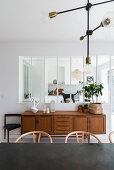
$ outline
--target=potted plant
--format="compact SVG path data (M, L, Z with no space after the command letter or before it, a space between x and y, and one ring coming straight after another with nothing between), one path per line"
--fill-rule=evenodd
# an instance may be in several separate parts
M97 83L93 84L89 84L88 86L84 86L83 89L84 94L87 99L91 99L93 103L90 103L89 108L89 112L95 114L102 114L102 104L100 103L94 103L94 96L98 97L99 96L101 95L102 97L102 91L104 87L103 86L100 82L100 84L95 84Z
M88 109L88 104L84 104L83 111L83 112L87 113Z
M78 108L78 110L79 112L83 112L83 105L79 105Z

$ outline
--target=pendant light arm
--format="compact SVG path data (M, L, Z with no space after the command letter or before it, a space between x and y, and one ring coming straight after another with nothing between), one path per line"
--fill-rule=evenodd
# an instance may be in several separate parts
M92 33L101 27L103 27L102 24L102 22L99 26L92 30Z
M114 0L107 0L109 1L105 1L98 3L92 4L92 6L100 5L103 4L111 2L114 2Z
M82 40L86 37L89 35L87 34L92 35L94 31L95 31L101 27L103 27L102 23L94 29L92 30L87 31L86 34L86 35L80 37L80 40Z
M68 10L57 12L57 14L60 14L73 11L85 8L87 8L87 4L86 6L82 6L77 8L75 8ZM94 6L103 4L111 2L113 2L114 0L107 0L109 1L105 1L98 3L93 4L89 3L89 2L87 3L91 5L89 6Z
M86 4L86 6L82 6L77 8L75 8L68 10L57 12L57 14L60 14L73 11L85 8L86 10L87 6ZM105 1L98 3L93 4L89 3L88 1L88 4L90 4L90 7L103 4L111 2L113 2L114 0L107 0L109 1Z
M87 6L86 4L86 6L82 6L77 8L75 8L68 10L57 12L57 14L60 14L69 12L81 9L85 8L86 10ZM90 7L103 4L111 2L113 2L114 0L107 0L109 1L105 1L98 3L93 4L89 3L88 1L88 4L90 4Z
M81 9L86 8L86 6L82 6L82 7L75 8L68 10L57 12L57 14L60 14L69 12Z
M71 9L63 11L57 12L51 12L49 13L49 17L52 18L56 17L58 14L62 14L65 13L70 12L81 9L86 8L86 6L82 6L80 7Z

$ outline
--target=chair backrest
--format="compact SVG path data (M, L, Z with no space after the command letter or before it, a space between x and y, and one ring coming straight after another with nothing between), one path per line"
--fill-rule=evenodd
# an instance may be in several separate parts
M41 135L44 135L48 137L50 141L50 143L52 143L52 139L50 135L48 133L41 131L30 131L32 132L25 133L16 139L15 142L16 143L23 137L29 135L33 135L33 143L36 143L35 136L36 135L37 142L39 143L40 141Z
M114 143L112 140L112 135L114 135L114 131L113 131L109 133L109 139L110 143Z
M5 114L4 117L4 127L6 124L6 119L9 117L21 117L21 114L17 114L9 113L10 114Z
M66 136L65 141L66 144L68 139L68 138L73 135L74 136L75 134L77 143L82 143L84 142L84 136L88 137L93 136L98 142L99 143L103 143L99 140L98 136L97 138L94 134L88 132L82 131L75 131L70 133ZM79 136L81 138L81 142L79 140Z

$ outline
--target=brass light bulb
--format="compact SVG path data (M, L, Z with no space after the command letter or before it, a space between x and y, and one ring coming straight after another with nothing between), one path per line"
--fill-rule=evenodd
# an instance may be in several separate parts
M92 57L88 56L86 58L86 64L91 64L91 58Z
M84 38L84 36L82 36L81 35L80 40L83 40Z
M59 14L56 12L50 12L49 15L50 18L53 18L57 16Z

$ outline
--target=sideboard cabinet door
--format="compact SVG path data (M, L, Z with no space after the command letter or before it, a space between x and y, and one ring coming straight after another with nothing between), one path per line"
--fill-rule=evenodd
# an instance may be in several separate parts
M22 134L27 132L34 131L35 131L35 116L22 116Z
M76 116L78 117L74 117L74 131L87 131L88 130L87 127L87 117L82 117L78 116L80 117Z
M51 133L52 131L52 116L37 116L36 119L36 130L40 131L44 131L48 133Z
M100 116L94 117L96 116L92 116L90 117L89 118L88 131L95 134L105 134L106 132L106 117L104 116Z

